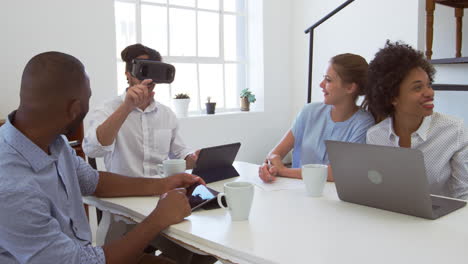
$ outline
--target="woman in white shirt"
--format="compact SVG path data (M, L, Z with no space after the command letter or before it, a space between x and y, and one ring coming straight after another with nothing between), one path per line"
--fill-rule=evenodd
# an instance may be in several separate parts
M468 195L468 131L462 120L433 111L434 105L434 91L431 86L435 72L433 66L427 61L422 53L405 44L397 43L391 43L387 41L385 47L379 51L369 65L368 86L366 90L366 100L365 105L373 115L378 124L368 130L366 143L371 144L418 149L422 151L424 155L426 171L432 194L435 194L466 199Z

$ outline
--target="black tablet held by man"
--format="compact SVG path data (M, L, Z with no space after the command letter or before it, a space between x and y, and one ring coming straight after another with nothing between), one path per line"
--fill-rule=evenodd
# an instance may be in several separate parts
M233 163L240 147L241 143L234 143L232 144L222 145L213 147L205 148L201 149L196 164L196 166L191 173L199 176L203 178L206 183L209 183L235 177L240 175L233 166Z

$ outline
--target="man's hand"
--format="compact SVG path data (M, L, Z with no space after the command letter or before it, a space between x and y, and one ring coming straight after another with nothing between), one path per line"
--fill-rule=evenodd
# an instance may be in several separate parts
M160 196L160 199L155 209L153 210L152 215L155 217L153 218L163 229L173 224L183 221L183 219L191 214L191 209L186 196L186 190L183 188L179 188L168 192Z
M189 154L185 157L186 163L186 168L188 169L192 169L194 168L200 152L200 150L196 150L195 152Z
M139 84L137 84L128 88L124 102L125 106L127 106L128 109L132 110L137 107L144 105L149 102L154 95L154 92L150 92L148 86L151 85L152 81L151 79L145 79Z
M145 258L141 259L144 248L162 231L171 225L176 224L182 221L191 214L191 209L187 198L185 189L176 189L162 195L156 207L142 222L137 225L130 231L122 237L104 245L103 248L107 264L108 263L139 263L138 260L148 260ZM164 262L159 259L155 263L168 264L174 262ZM155 261L155 258L150 259Z
M199 183L204 185L206 184L203 179L198 176L186 173L179 173L181 174L176 174L166 178L164 178L167 192L168 191L177 188L186 188L198 182Z

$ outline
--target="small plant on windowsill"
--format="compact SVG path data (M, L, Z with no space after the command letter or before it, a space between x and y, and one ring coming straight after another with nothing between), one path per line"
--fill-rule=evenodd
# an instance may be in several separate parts
M188 115L188 109L190 101L190 98L188 94L184 93L179 93L174 96L173 103L175 111L177 117L187 117Z
M211 102L211 98L209 95L207 98L207 103L205 104L206 106L206 113L209 114L215 114L215 112L216 102Z
M179 93L175 95L174 98L175 99L190 99L189 95L185 93Z
M250 103L254 103L256 100L256 99L255 95L251 92L249 88L246 88L242 90L240 94L241 102L241 111L249 111L250 109Z

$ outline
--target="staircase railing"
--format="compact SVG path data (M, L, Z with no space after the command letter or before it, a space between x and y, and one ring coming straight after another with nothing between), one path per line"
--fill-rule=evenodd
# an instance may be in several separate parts
M308 90L307 103L311 103L312 85L312 80L313 58L313 47L314 33L314 29L334 15L341 10L351 3L355 1L353 0L349 0L339 6L321 19L307 29L305 30L305 34L309 34L310 32L309 38L310 36L309 45L309 62L308 83Z

